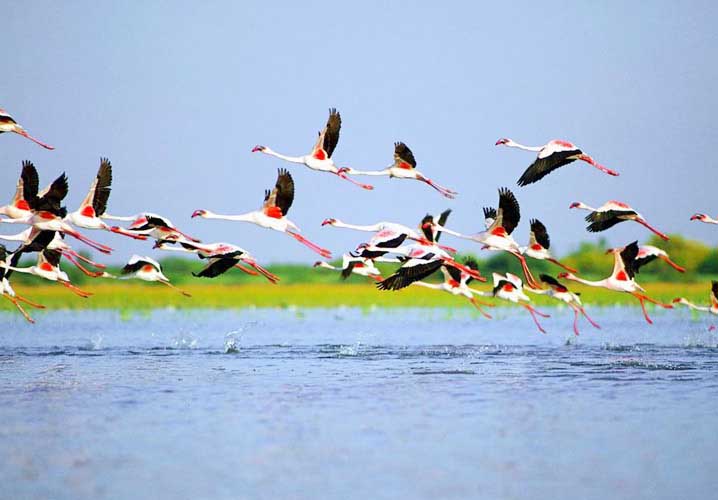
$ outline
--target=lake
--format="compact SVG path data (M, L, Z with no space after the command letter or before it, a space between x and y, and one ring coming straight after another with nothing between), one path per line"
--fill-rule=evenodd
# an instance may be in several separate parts
M59 311L36 315L37 325L24 324L18 315L2 312L0 322L0 499L317 499L457 499L462 498L681 499L714 497L718 480L718 335L708 330L710 319L683 311L651 311L655 326L646 325L638 308L592 309L599 331L582 321L580 337L571 334L572 313L565 309L547 309L553 317L542 321L549 334L539 334L523 309L497 309L491 322L463 309L331 309L162 310L136 314L111 311Z

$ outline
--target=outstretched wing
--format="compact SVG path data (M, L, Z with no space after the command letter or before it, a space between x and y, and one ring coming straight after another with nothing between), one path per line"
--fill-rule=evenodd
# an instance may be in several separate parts
M392 275L381 281L377 282L376 287L381 290L399 290L408 286L412 283L423 279L429 276L441 268L443 261L439 259L427 262L416 263L413 259L408 261Z
M112 174L112 166L110 162L107 158L101 158L101 163L95 180L94 189L94 194L92 203L96 216L99 216L104 214L106 210L108 200L111 192Z
M639 251L638 243L639 242L635 241L625 247L620 253L620 258L623 264L624 269L627 274L629 278L633 279L637 271L635 261Z
M394 162L394 166L407 169L416 167L416 161L412 152L406 144L402 142L395 142Z
M54 250L44 249L39 255L47 262L54 267L58 267L60 263L61 254L58 250Z
M18 182L18 192L22 191L20 194L21 198L28 202L30 208L34 208L38 201L39 177L36 169L33 163L27 160L22 162L22 170L20 178Z
M279 208L282 216L286 216L293 202L294 196L294 184L292 176L286 169L280 168L278 174L274 189L270 191L265 190L264 207L265 211L274 207Z
M497 216L497 212L495 208L491 207L483 207L484 221L486 229L490 228L493 224Z
M554 152L548 156L542 158L540 152L538 158L531 164L521 176L517 182L518 186L524 186L536 182L557 169L571 163L576 160L578 155L582 154L581 149L573 149Z
M326 126L319 134L318 140L313 149L313 155L319 159L325 159L331 157L339 139L341 124L341 117L335 108L330 108L328 120ZM322 150L326 154L326 158L316 154L318 150Z
M64 216L66 211L62 205L62 201L66 196L69 189L67 177L64 172L59 177L55 179L49 187L40 196L35 209L48 211L59 216Z
M438 222L440 226L444 227L447 220L452 211L451 209L447 209L439 215ZM441 236L442 231L436 231L434 237L434 242L438 242Z
M531 219L530 224L530 245L535 242L542 246L543 248L548 250L550 247L550 239L548 234L546 228L542 222L537 219Z
M713 280L711 283L712 283L710 296L711 300L711 303L714 308L718 308L718 281Z
M511 234L518 224L520 220L520 208L517 200L514 194L507 188L499 188L499 207L494 222L489 230L493 230L499 227L503 227L507 234Z
M237 259L229 257L231 258L211 258L205 267L197 273L193 272L193 276L197 277L214 278L226 272L237 264Z
M622 222L628 219L619 216L635 214L635 211L624 211L608 210L606 211L594 211L588 214L585 218L586 221L591 223L585 228L590 232L600 232L610 228L621 222Z

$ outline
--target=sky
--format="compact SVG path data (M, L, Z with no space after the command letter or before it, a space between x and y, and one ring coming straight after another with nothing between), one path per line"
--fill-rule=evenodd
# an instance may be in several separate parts
M514 235L519 242L527 241L529 218L543 220L559 255L604 236L612 246L647 240L651 233L634 223L624 223L598 235L585 232L584 212L567 209L574 200L597 206L613 198L629 203L659 229L718 245L717 227L688 221L694 211L718 215L716 162L713 149L718 142L716 83L718 79L718 5L714 2L178 2L7 2L3 7L2 77L0 102L30 133L58 148L49 152L14 134L0 134L0 204L11 199L23 159L33 160L45 185L65 170L71 182L66 205L74 211L95 176L100 157L110 157L115 171L108 212L124 216L149 210L169 217L179 228L207 242L226 241L242 246L263 262L314 262L319 256L285 235L243 223L189 218L196 208L238 215L261 207L264 189L273 187L277 168L287 167L295 178L296 194L289 216L308 238L340 255L368 238L366 234L319 225L329 216L360 225L390 220L415 227L424 214L454 209L447 226L469 234L483 229L482 205L496 205L498 187L511 187L521 204L522 220ZM334 157L338 164L364 170L386 168L392 161L394 141L404 141L414 151L420 171L461 194L449 201L418 181L363 177L376 187L368 193L336 177L250 151L258 143L289 155L308 154L331 106L339 109L344 123ZM515 182L534 158L532 153L493 146L501 136L534 146L556 138L572 141L603 164L621 173L611 178L585 164L574 163L525 188ZM106 261L119 263L134 253L163 256L148 243L94 231L92 236L117 249ZM446 241L464 251L479 250L472 242ZM0 225L0 233L15 233L20 227Z

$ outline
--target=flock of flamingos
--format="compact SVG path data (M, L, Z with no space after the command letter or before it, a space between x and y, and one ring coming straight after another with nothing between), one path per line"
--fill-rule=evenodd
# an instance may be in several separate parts
M546 227L537 219L531 219L528 245L520 246L511 235L521 219L519 203L511 189L500 188L497 207L484 207L485 230L470 236L445 227L451 210L423 217L416 229L392 222L381 222L371 225L353 225L333 218L324 220L323 225L346 228L373 233L372 237L353 251L343 254L341 267L335 267L323 260L314 266L338 270L344 278L353 273L374 279L379 290L399 290L411 285L439 290L468 299L485 317L491 318L484 308L494 305L476 297L493 297L521 305L529 312L539 330L545 333L537 316L548 317L533 307L526 292L547 295L568 305L574 313L573 330L578 335L578 320L581 315L596 328L601 328L586 313L579 296L558 280L563 279L631 294L639 300L646 322L653 323L644 308L647 301L668 309L674 306L651 298L635 280L641 267L658 258L682 273L683 268L673 262L666 252L654 246L641 246L635 241L623 247L608 250L614 257L613 271L606 279L592 282L577 276L578 271L559 262L550 254L550 240ZM260 275L275 284L279 278L261 266L250 253L238 246L226 243L205 244L181 231L165 217L149 212L126 217L114 216L106 212L112 181L112 167L109 160L101 159L97 176L77 210L70 213L62 203L68 192L68 181L64 172L40 192L38 171L30 161L24 161L15 194L10 203L0 208L0 222L27 225L27 229L15 235L0 235L0 239L19 242L12 253L0 244L0 293L13 303L28 321L34 322L22 304L37 308L43 306L17 294L9 283L14 272L31 274L61 284L82 298L91 295L72 284L60 267L61 257L66 258L89 276L100 278L117 278L103 270L105 266L79 254L67 242L67 235L107 255L112 249L81 234L77 228L103 230L140 240L153 239L157 249L197 254L207 264L194 276L213 278L235 268L252 275ZM296 157L280 154L265 146L256 146L251 150L305 166L316 171L329 173L369 191L374 187L357 181L353 176L384 176L423 182L448 199L455 198L456 192L435 182L419 171L412 151L402 142L395 143L393 164L383 170L365 171L337 166L332 157L339 139L342 118L335 109L330 109L328 121L309 154ZM238 215L221 215L205 209L196 210L191 217L248 222L289 235L326 259L332 258L330 252L302 236L298 227L286 217L294 200L294 183L289 170L279 169L274 189L266 190L261 209ZM537 153L536 159L519 178L518 185L523 186L539 181L555 170L576 161L581 161L611 176L618 176L617 172L603 166L570 142L553 140L542 146L529 147L503 137L495 144ZM469 286L473 281L485 282L474 259L455 260L456 249L438 243L443 233L476 242L485 250L509 252L520 262L524 279L511 273L492 273L493 290L481 291ZM643 216L624 202L609 201L596 208L575 201L569 208L587 210L588 232L599 232L625 221L634 221L666 240L667 236L649 224ZM150 257L133 255L122 269L122 278L133 277L174 287L163 273L160 264ZM4 110L0 108L0 133L11 132L21 135L48 149L54 148L33 137ZM548 261L563 269L556 278L542 273L537 280L531 273L525 257ZM709 306L698 306L680 297L672 302L718 315L718 281L712 281ZM393 274L383 278L375 262L390 262L400 264ZM36 265L28 267L17 267L22 254L35 252L38 256ZM718 220L704 214L695 214L690 219L715 224ZM440 270L444 282L432 283L423 280ZM106 221L129 222L126 228L110 225Z

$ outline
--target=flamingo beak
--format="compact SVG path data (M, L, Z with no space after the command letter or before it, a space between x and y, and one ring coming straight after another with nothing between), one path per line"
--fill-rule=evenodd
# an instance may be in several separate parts
M191 218L194 218L198 216L202 216L205 215L206 212L207 211L199 209L201 210L195 210L192 215Z
M335 219L329 218L323 221L321 225L323 226L328 225L332 225L335 221Z
M568 273L566 272L562 272L557 275L557 277L560 279L564 279L568 277Z
M675 298L671 301L674 303L678 303L681 302L682 299L680 298Z
M702 218L702 214L695 214L689 219L692 220L700 220Z
M578 208L580 205L580 203L578 202L573 202L569 207L569 209Z
M313 267L317 267L321 265L321 261L316 261L313 265Z
M497 140L495 144L496 146L505 144L509 141L508 140L504 138L500 138L502 139Z
M252 153L257 152L262 152L265 148L264 146L256 145L251 151Z

